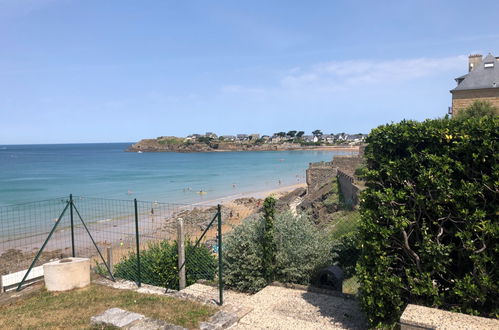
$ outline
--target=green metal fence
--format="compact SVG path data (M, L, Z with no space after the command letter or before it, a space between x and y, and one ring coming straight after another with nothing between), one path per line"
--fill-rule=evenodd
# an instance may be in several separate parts
M214 286L218 292L217 302L223 303L223 282L221 257L222 243L221 235L222 215L221 206L190 205L128 200L117 200L71 196L31 203L0 207L0 275L22 271L28 269L17 289L20 290L32 269L52 259L70 257L87 257L91 259L94 272L113 280L122 279L134 281L139 286L146 284L161 286L167 289L177 290L202 280ZM179 246L183 245L184 249L179 250Z

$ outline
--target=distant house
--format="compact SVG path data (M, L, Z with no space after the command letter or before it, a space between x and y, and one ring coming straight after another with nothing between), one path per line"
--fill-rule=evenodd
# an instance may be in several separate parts
M217 137L217 135L215 133L211 132L206 132L205 137L210 138L216 139Z
M349 142L358 143L363 141L364 139L364 135L362 134L349 134L346 139Z
M269 141L270 140L270 136L266 135L264 135L260 138L263 139L265 141Z
M321 141L328 143L333 143L335 139L333 135L329 134L325 134L321 136Z
M318 142L319 140L320 139L316 136L310 135L303 135L302 138L305 142Z
M488 101L499 108L499 57L495 57L489 53L484 59L480 54L469 55L468 68L468 73L455 79L457 83L457 87L450 91L452 95L452 106L449 110L450 114L455 115L470 105L477 100L483 100Z
M237 139L240 141L244 141L248 140L248 135L246 134L237 134Z
M232 135L224 135L220 137L224 139L222 140L229 141L234 141L236 140L236 136Z
M270 139L270 143L279 143L287 139L285 139L285 138L276 134L274 134Z
M341 142L343 142L347 140L348 134L343 133L339 133L335 135L335 140Z
M259 134L253 133L255 134L252 134L249 136L251 140L256 140L260 138L260 134Z

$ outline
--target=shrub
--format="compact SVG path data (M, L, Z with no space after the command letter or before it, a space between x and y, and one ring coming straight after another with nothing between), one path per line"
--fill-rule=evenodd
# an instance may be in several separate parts
M274 221L274 236L276 247L273 280L284 282L302 284L308 284L315 271L326 264L330 259L329 245L325 237L317 227L305 216L294 216L289 212L276 215ZM245 292L256 292L268 284L263 259L263 244L266 221L262 218L254 217L247 219L228 234L224 244L224 273L226 286Z
M428 120L424 122L405 121L376 128L369 135L365 155L368 167L364 177L367 188L361 195L361 207L362 219L360 226L361 254L357 267L357 273L361 286L360 290L361 304L372 326L392 323L396 321L408 302L479 315L497 317L499 312L499 223L497 219L498 211L499 155L497 142L499 138L499 117L483 117L464 120Z
M341 267L344 272L345 278L351 277L355 275L355 269L358 258L360 253L358 235L358 231L353 231L344 235L333 240L331 250L333 263L337 264Z
M264 214L264 219L265 223L262 244L262 261L263 265L262 265L264 272L264 276L267 282L272 282L275 273L276 253L277 249L275 239L275 230L274 226L275 216L275 210L276 200L271 196L266 198L263 204Z
M485 116L495 116L499 115L499 109L495 107L488 101L476 100L471 105L457 113L456 119L462 119L477 118Z
M172 289L178 289L179 280L178 271L178 251L177 242L162 241L157 243L151 243L146 250L141 251L141 277L142 283L171 288ZM196 247L188 239L185 244L186 264L186 284L191 285L200 279L213 280L215 277L217 266L216 258L212 254L210 249L202 245ZM137 268L137 255L133 253L114 266L115 272L113 276L133 281L138 281Z

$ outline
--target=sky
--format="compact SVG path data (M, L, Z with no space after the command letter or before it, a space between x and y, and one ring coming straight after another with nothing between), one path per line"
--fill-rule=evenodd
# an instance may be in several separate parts
M366 133L380 125L405 119L421 120L445 116L451 101L449 90L455 87L454 78L467 73L467 56L474 53L499 55L498 1L381 0L377 1L267 1L67 0L0 0L0 144L115 142L131 142L159 136L183 136L210 131L219 134L257 133L270 134L280 131L321 129L325 133Z

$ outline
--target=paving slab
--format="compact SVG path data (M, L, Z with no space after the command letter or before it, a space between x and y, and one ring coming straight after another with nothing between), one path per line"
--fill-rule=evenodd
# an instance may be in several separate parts
M107 310L103 313L96 316L91 317L91 323L97 325L109 325L121 328L130 325L134 322L145 318L145 316L141 314L131 312L118 308L112 308Z

